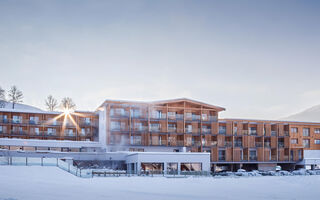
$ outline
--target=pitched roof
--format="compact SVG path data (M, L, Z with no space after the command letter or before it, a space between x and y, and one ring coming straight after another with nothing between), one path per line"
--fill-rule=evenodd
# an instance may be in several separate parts
M121 100L105 100L105 101L99 108L106 103L112 103L110 102L119 103L126 103L143 104L155 104L153 105L160 104L173 103L186 102L199 105L204 106L210 109L213 109L220 112L225 110L225 108L218 106L216 106L199 101L193 100L194 99L182 98L179 98L175 99L164 100L150 101L139 101Z

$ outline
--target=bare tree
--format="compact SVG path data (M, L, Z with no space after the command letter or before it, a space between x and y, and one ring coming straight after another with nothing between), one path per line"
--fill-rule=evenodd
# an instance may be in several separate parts
M18 90L16 86L12 86L10 90L8 92L9 100L12 104L12 108L14 109L15 104L18 103L23 102L23 93L19 90Z
M75 109L76 106L72 99L68 97L66 97L62 99L61 103L61 107L66 110L71 110Z
M57 108L58 104L57 100L51 95L49 95L45 101L45 105L46 105L48 110L51 111L53 111Z
M0 108L4 108L6 104L5 91L6 90L2 89L1 85L0 87Z

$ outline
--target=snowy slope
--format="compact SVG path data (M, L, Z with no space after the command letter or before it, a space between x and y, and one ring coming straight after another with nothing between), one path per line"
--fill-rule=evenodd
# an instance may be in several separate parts
M299 121L317 122L320 122L320 105L317 105L298 113L281 119L282 120Z
M320 176L296 176L274 177L220 178L205 177L199 178L176 178L154 177L122 177L92 178L86 179L76 177L56 167L27 166L0 166L0 199L29 200L54 200L58 199L79 200L85 199L104 200L108 199L119 200L123 200L127 199L134 200L190 200L199 199L203 200L222 199L244 199L248 200L267 199L319 199L320 191Z

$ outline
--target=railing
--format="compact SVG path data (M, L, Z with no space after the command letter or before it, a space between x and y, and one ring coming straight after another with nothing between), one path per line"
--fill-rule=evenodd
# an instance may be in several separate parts
M143 127L138 127L132 128L132 131L137 132L141 132L148 131L148 127L146 126L141 126Z
M122 118L123 117L128 118L130 116L128 111L124 111L126 112L116 113L118 112L114 113L112 113L111 112L110 117L115 118Z
M271 131L271 136L277 136L277 131Z
M219 129L219 134L224 135L226 135L226 130L224 129Z
M159 115L151 114L150 117L151 120L163 120L167 119L166 114L162 114L161 116Z

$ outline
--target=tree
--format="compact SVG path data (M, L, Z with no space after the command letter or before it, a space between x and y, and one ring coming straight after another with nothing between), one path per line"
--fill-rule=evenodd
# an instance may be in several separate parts
M68 97L66 97L62 99L61 103L61 107L65 110L74 110L76 106L72 99Z
M45 101L45 105L46 105L48 110L51 111L53 111L57 108L58 104L57 100L51 95L49 95Z
M0 108L4 108L6 104L5 91L5 90L1 88L1 85L0 87Z
M10 90L8 91L9 101L10 102L12 103L12 108L14 109L15 104L18 103L23 102L23 93L19 90L18 90L16 86L12 86Z

